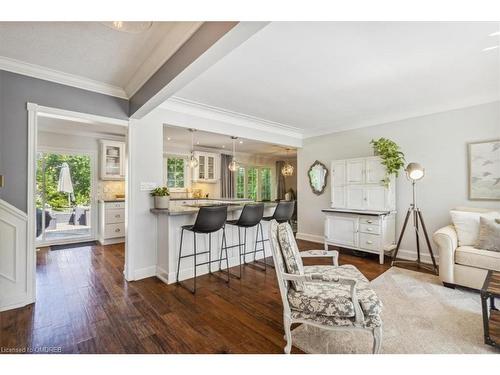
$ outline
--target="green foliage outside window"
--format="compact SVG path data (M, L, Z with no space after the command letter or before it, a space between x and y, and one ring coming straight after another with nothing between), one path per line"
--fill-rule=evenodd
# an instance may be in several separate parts
M69 168L74 191L74 197L71 201L72 204L80 206L90 206L91 178L91 164L90 157L85 155L68 155L52 153L42 153L37 161L37 166L36 179L38 194L36 200L36 204L37 208L42 208L43 204L42 200L44 191L46 203L51 208L56 211L62 211L68 208L68 193L58 192L58 184L60 172L63 163L67 163Z
M236 182L236 198L245 198L245 168L241 167L239 167L237 171Z
M247 174L247 198L254 200L257 200L257 168L249 168Z
M185 188L185 160L182 158L177 158L173 157L167 159L167 188Z
M269 168L263 168L260 170L261 200L264 201L270 201L271 199L271 169Z

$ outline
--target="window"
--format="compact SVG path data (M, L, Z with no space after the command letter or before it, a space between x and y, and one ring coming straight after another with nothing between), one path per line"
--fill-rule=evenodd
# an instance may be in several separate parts
M237 198L246 198L258 201L270 201L272 198L272 181L271 168L265 167L258 167L250 166L246 167L240 166L236 173L235 180L236 188L235 190Z
M245 168L241 167L239 167L237 171L236 180L236 198L245 198Z
M187 177L186 174L186 162L184 158L180 157L167 157L167 167L166 165L167 172L167 187L170 189L183 189L187 187L186 184Z
M269 168L264 168L260 169L260 200L265 201L270 201L271 199L271 169Z

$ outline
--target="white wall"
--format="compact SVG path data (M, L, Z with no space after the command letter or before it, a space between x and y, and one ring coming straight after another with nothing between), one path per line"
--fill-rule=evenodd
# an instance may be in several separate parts
M156 275L156 266L157 262L156 249L157 236L156 225L156 216L149 212L153 204L149 191L140 190L141 182L152 183L158 186L162 185L163 141L163 127L161 119L151 114L139 120L131 119L129 126L129 156L127 190L127 204L126 215L128 215L128 224L126 241L126 263L125 276L127 280L135 280Z
M369 143L371 139L382 137L390 138L400 145L406 156L407 162L419 162L426 168L426 177L418 183L418 204L422 211L430 235L439 228L449 223L449 209L458 206L483 207L500 207L500 202L474 201L468 200L467 159L467 143L500 138L500 101L487 104L450 111L349 131L342 132L305 139L303 148L298 152L298 188L300 195L298 202L298 227L300 235L311 235L321 241L323 234L323 215L320 210L330 206L330 175L324 195L317 196L312 193L306 175L308 167L317 159L329 166L331 160L374 155ZM397 228L398 234L411 199L411 185L401 174L397 181ZM415 251L415 237L408 231L400 248Z

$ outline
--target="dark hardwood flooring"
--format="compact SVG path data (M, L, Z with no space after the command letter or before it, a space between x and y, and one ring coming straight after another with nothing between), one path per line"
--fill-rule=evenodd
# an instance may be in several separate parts
M177 285L166 285L155 277L128 283L123 278L124 250L123 244L106 246L91 246L53 251L42 249L37 253L37 303L26 307L0 313L0 349L25 348L66 353L283 353L284 344L282 322L282 307L274 269L268 267L267 273L260 271L249 266L245 267L243 280L232 279L229 285L216 277L206 275L198 278L198 291L195 296ZM374 279L390 267L389 258L384 265L379 265L377 256L356 257L347 251L341 251L340 264L354 264L370 279ZM300 250L322 248L319 244L299 240ZM326 260L309 260L305 264L319 264ZM300 352L294 347L293 352Z

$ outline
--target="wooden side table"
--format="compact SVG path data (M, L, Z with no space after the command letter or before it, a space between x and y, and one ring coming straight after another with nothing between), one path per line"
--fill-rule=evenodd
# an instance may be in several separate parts
M481 294L482 310L484 334L484 340L485 344L491 345L496 347L500 347L500 312L495 305L495 298L500 298L500 272L490 270L488 273L480 293ZM488 307L488 300L490 301L489 308Z

